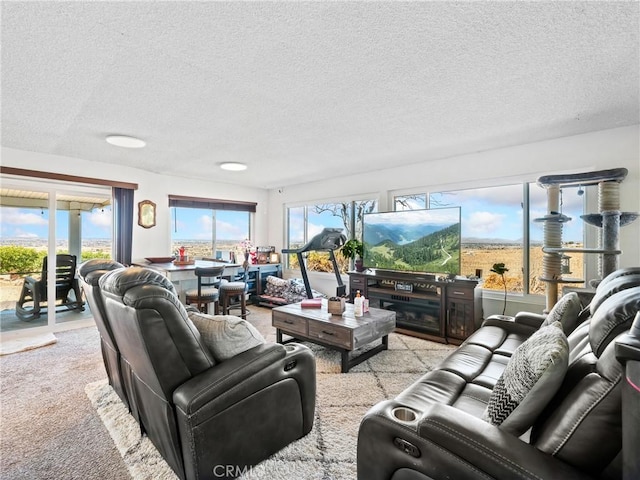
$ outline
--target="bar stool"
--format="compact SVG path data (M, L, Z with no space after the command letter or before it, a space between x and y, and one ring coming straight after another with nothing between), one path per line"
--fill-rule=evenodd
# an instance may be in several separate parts
M214 314L219 314L219 301L220 293L218 288L221 282L221 276L225 267L196 267L195 272L198 282L197 288L185 291L185 302L188 306L193 303L197 305L198 310L204 313L208 313L208 305L214 302Z
M222 306L222 315L229 315L232 308L240 308L241 314L240 313L241 318L245 319L249 312L247 311L246 304L246 296L248 289L247 277L248 275L249 266L246 261L243 265L244 271L240 281L222 282L219 287L220 302Z

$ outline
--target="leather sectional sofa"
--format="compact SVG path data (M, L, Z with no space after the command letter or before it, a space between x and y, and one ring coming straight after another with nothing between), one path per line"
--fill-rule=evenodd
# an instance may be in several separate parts
M154 270L137 267L125 268L94 260L82 265L79 271L100 331L103 357L110 382L148 437L180 479L215 479L234 478L292 442L304 436L313 428L315 410L315 361L311 350L300 344L283 345L263 342L221 361L192 321L190 315L178 299L175 288L167 278Z
M78 268L78 277L100 335L100 343L103 360L109 383L129 410L129 402L125 391L124 380L121 368L121 356L115 340L111 326L107 320L99 285L99 280L105 273L125 267L121 263L110 260L92 259L81 264Z
M433 370L424 375L393 399L376 404L365 416L360 424L357 453L358 480L531 479L623 478L622 470L638 472L640 444L628 440L623 452L623 417L621 393L625 387L624 367L616 357L616 346L633 324L640 331L640 268L619 269L601 282L589 306L572 322L562 323L568 346L566 371L546 400L540 388L527 397L533 413L538 410L525 432L515 432L487 421L486 413L496 398L494 391L517 349L541 329L545 316L522 313L512 317L497 316L488 318L479 329ZM623 414L625 419L638 419L640 402ZM638 431L638 424L628 427Z

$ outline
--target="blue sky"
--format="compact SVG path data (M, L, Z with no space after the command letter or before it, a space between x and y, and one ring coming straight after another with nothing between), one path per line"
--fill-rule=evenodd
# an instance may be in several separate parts
M48 239L49 210L3 207L0 210L2 229L1 233L3 238ZM172 238L183 240L211 240L212 215L210 210L178 208L177 213L178 232L174 232L174 215L171 219L172 231ZM248 212L217 211L217 239L223 240L241 241L248 237L249 231ZM107 239L111 237L112 227L111 207L106 207L103 213L100 209L89 212L82 212L82 239ZM68 233L69 213L65 211L57 211L56 238L60 240L68 240Z
M462 190L452 193L431 195L432 207L461 206L461 225L463 239L470 238L498 239L518 242L523 237L522 224L523 213L522 206L522 183L514 185L479 189ZM577 188L566 188L562 195L562 212L573 219L563 225L563 241L582 242L584 223L581 218L583 197L577 194ZM323 227L343 227L341 219L328 213L316 214L309 207L309 239L321 231ZM531 219L543 217L547 214L547 190L534 184L530 191ZM290 208L290 231L292 243L303 242L303 207ZM530 233L532 241L543 241L543 222L531 222ZM412 208L424 208L424 203L412 201Z
M513 241L523 239L522 226L523 211L521 206L522 198L522 185L517 185L459 191L454 194L447 196L452 203L461 206L462 218L462 234L463 238L475 237L504 239ZM583 197L577 195L576 189L566 189L562 196L562 212L573 220L563 224L562 241L574 241L581 242L584 223L581 218ZM547 190L534 185L530 192L530 200L531 220L543 217L547 214ZM530 233L532 241L543 241L543 222L532 222L530 226Z
M323 228L345 228L341 218L328 212L319 213L314 213L312 208L309 208L308 219L308 241L323 230ZM304 224L303 207L290 208L289 223L290 240L292 244L299 244L303 242L304 238Z
M514 241L522 238L522 209L520 205L522 200L522 185L458 191L454 194L432 195L431 201L437 200L444 205L461 206L463 238L475 237L504 239ZM48 238L49 210L1 207L1 237L10 238ZM172 211L171 226L172 238L178 240L206 240L211 238L212 217L210 210L176 208L177 232ZM218 210L216 220L217 239L222 240L239 241L249 236L248 213ZM577 195L577 189L565 189L562 198L562 211L573 219L563 225L563 241L582 241L583 223L579 216L582 211L582 197ZM111 210L108 206L103 213L99 208L92 212L83 212L83 239L111 238ZM309 209L309 239L326 227L343 228L342 219L327 212L318 214ZM547 211L546 189L534 186L531 194L532 218L543 217ZM303 242L303 208L290 208L290 233L293 242ZM60 211L57 215L57 239L68 239L68 212ZM532 240L541 241L543 236L543 223L533 222L531 226Z
M199 209L176 208L171 210L171 229L172 239L179 240L211 240L213 219L211 210ZM249 237L249 214L246 212L226 211L218 210L216 213L216 236L218 241L241 241Z
M8 238L39 239L48 239L48 234L50 212L46 209L19 208L13 207L1 207L0 211L1 237ZM82 212L82 239L107 239L111 237L112 227L112 219L111 210L108 206L104 211L97 209L91 212ZM68 240L69 213L65 211L58 211L56 221L56 238L64 240Z

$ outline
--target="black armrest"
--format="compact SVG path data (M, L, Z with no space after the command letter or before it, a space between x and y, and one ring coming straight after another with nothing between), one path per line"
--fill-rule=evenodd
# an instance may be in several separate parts
M490 326L495 326L503 329L509 332L530 335L538 329L540 325L533 321L529 321L524 317L518 317L519 314L514 317L510 316L497 315L493 315L484 320L481 327Z
M427 410L419 423L418 432L420 436L431 441L446 451L467 462L495 478L539 478L584 479L586 475L552 456L547 454L490 424L448 405L435 404ZM435 449L430 455L437 455L440 449Z
M367 413L361 423L358 440L358 480L389 480L398 469L409 469L420 473L433 480L489 478L509 480L518 479L555 479L572 480L589 478L585 474L492 425L449 405L437 404L426 406L424 411L417 411L415 420L404 423L394 416L394 409L404 407L397 400L389 400L378 404Z
M188 415L198 410L205 404L227 392L233 387L241 383L255 375L262 372L268 367L284 357L286 352L283 346L275 343L268 343L250 349L214 366L189 380L175 390L173 394L174 404Z
M531 326L536 328L536 329L540 327L546 318L547 316L543 314L539 314L530 312L518 312L515 317L515 322Z
M189 380L174 390L173 400L177 408L189 417L197 412L205 418L210 416L262 389L284 378L294 377L302 384L303 396L315 399L315 359L310 349L301 345L293 345L289 348L277 343L267 343L248 350L214 366Z
M484 321L482 325L487 325L504 326L505 324L512 323L523 325L537 329L539 328L546 318L546 315L529 312L518 312L515 316L497 315L491 315Z

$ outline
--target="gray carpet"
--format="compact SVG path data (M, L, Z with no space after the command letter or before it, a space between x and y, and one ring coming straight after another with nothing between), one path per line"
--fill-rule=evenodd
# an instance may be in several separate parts
M5 478L150 478L171 479L175 477L147 439L140 439L134 421L126 412L106 382L95 327L58 334L57 345L0 358L2 369L2 460L0 474ZM242 478L249 479L320 479L340 480L355 479L357 430L361 418L370 407L379 401L394 396L442 359L453 347L392 333L390 337L390 350L380 353L354 368L347 374L340 374L339 354L311 344L317 359L317 403L315 424L311 433L257 466ZM247 318L271 341L275 341L275 331L270 324L270 310L252 307L252 314Z
M106 377L99 346L99 337L96 327L56 333L57 343L36 349L0 357L0 478L20 480L47 479L130 479L127 469L102 422L95 411L84 391L86 385Z

